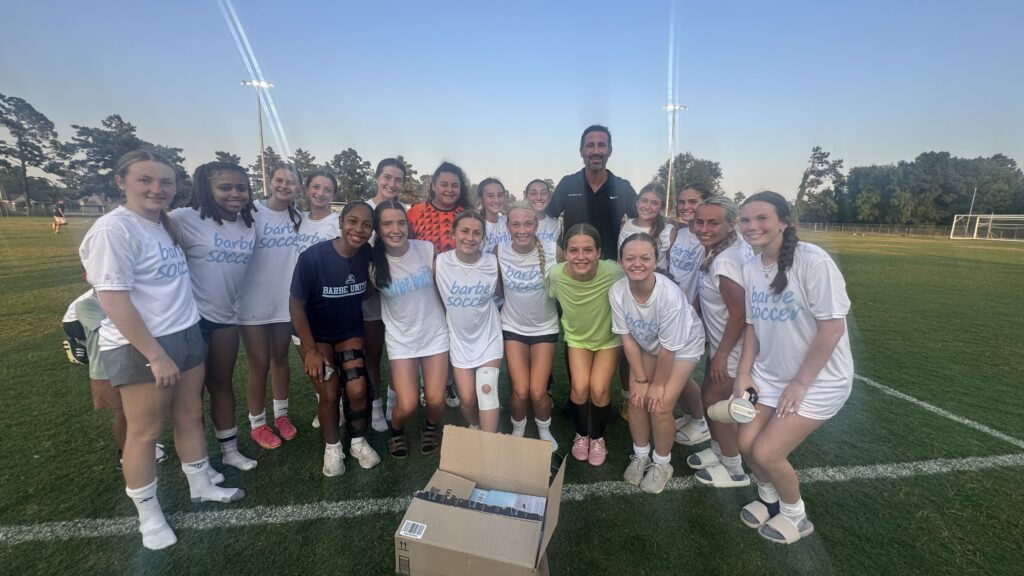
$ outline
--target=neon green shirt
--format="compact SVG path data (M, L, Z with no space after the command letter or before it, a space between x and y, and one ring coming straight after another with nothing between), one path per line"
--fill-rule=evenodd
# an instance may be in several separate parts
M594 351L621 346L620 337L612 332L611 309L608 295L610 287L624 274L620 266L614 262L600 259L595 277L587 282L580 282L569 277L564 270L566 263L560 263L554 266L549 273L548 294L559 301L563 311L561 322L564 332L565 343L569 346Z

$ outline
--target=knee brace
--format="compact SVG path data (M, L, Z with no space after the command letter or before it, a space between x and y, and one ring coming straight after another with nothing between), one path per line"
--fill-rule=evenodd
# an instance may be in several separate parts
M476 391L479 410L483 411L487 410L498 409L500 406L497 388L499 373L499 369L494 367L481 367L476 370ZM489 392L483 392L485 386L489 388Z
M344 369L344 364L355 360L364 358L363 349L348 349L334 353L334 360L338 370L339 374L342 378L342 385L350 381L363 377L365 381L368 385L369 379L365 366L361 366L353 368Z

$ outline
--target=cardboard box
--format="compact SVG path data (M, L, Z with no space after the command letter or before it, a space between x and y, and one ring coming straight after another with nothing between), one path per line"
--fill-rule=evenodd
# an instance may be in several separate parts
M513 437L446 425L444 430L439 467L423 491L432 493L414 497L395 534L396 573L414 576L505 576L548 575L546 551L557 524L564 474L564 463L551 482L551 444L547 441ZM453 504L456 500L469 501L475 488L508 492L546 498L543 516L516 517L499 511L489 511Z

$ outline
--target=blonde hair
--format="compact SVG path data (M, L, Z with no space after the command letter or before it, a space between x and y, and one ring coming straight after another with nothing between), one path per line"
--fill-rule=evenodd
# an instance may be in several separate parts
M534 231L534 244L538 254L539 264L539 269L542 286L546 289L546 256L544 252L543 245ZM517 210L528 211L536 223L538 222L537 214L534 208L524 200L514 202L509 205L508 212L507 226L511 221L511 215L513 211Z

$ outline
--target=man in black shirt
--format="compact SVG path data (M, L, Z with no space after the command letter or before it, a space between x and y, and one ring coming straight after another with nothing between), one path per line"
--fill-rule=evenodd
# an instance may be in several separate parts
M546 211L552 217L563 216L563 233L575 225L584 222L594 225L602 237L601 252L604 259L618 259L617 243L619 231L624 217L636 218L636 192L628 181L612 174L605 166L612 152L611 137L608 127L592 124L583 133L580 144L580 154L584 162L584 170L563 177L556 187L551 201Z

